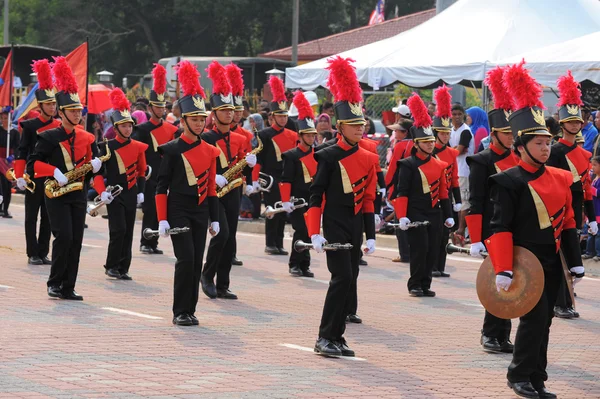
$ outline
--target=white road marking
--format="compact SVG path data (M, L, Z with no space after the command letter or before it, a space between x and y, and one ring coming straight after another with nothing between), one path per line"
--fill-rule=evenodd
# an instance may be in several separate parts
M14 287L6 285L0 285L0 288L9 289L13 289Z
M325 280L322 280L309 277L300 277L300 278L305 280L312 281L324 284L329 284L329 281Z
M278 345L289 348L303 351L307 352L311 352L314 353L314 350L311 348L301 346L293 344L284 343ZM339 356L341 357L335 357L337 358L346 360L357 361L365 361L368 359L357 357Z
M478 307L482 308L484 307L480 304L472 303L461 302L460 304L467 306Z
M88 244L83 243L82 245L83 247L96 248L103 248L103 246L94 245Z
M583 279L584 282L590 281L598 283L600 283L600 278L591 277L585 276Z
M122 309L110 307L104 307L101 309L117 313L130 315L148 319L155 320L160 320L164 319L162 317L154 316Z

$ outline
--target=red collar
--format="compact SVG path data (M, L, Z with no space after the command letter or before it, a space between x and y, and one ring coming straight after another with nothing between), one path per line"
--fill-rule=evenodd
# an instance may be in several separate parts
M156 126L158 126L162 123L162 119L160 119L158 123L154 122L152 118L151 117L149 121Z
M339 138L337 142L338 146L339 146L345 151L347 151L355 147L358 143L357 144L353 146L345 142L345 141L343 138Z
M442 144L437 141L436 140L435 147L435 148L440 149L444 148L447 146L443 144Z
M521 160L519 163L519 166L526 170L527 172L532 173L536 173L539 169L541 166L539 167L533 166Z
M272 126L271 124L271 128L272 128L278 133L282 132L285 128L285 127L280 128L279 129L277 124L273 124Z
M502 149L497 147L493 144L490 144L489 148L495 153L498 155L502 155L504 154L506 150L502 150Z
M191 141L191 139L189 139L184 133L182 134L181 134L180 138L185 142L188 144L192 144L196 142L195 141ZM198 138L200 140L201 140L199 136Z
M561 143L567 146L572 147L576 145L576 143L572 143L568 141L563 138L560 138L559 141L559 143Z
M122 137L117 131L115 138L119 143L124 143L130 139L126 138L128 139Z
M419 151L418 150L415 154L416 157L422 160L425 160L429 158L431 156L429 155L421 155Z

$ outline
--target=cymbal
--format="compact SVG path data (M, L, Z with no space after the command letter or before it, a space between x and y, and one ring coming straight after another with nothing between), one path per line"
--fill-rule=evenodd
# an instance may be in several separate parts
M541 264L535 255L524 247L514 246L513 251L513 277L511 285L508 291L502 290L498 292L495 282L496 274L491 261L491 257L486 258L480 267L477 277L476 286L479 299L481 303L487 311L497 317L504 319L518 318L526 314L533 309L540 299L544 288L544 274Z

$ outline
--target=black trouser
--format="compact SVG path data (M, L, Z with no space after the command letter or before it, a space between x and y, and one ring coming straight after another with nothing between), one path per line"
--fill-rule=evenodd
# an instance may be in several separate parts
M323 223L324 235L329 243L350 243L354 246L352 250L332 251L326 251L327 267L331 274L331 278L325 300L318 336L331 340L336 340L342 337L345 331L345 318L350 313L356 313L357 300L352 286L356 287L356 283L358 275L363 227L363 217L362 213L353 216L353 209L335 209L333 204L330 208L326 207L323 217ZM348 310L354 308L353 312Z
M172 241L174 252L177 259L175 264L173 314L177 316L184 313L191 314L195 313L198 300L200 278L208 225L209 212L206 200L199 206L197 197L187 196L179 196L171 194L168 198L168 221L171 227L189 227L191 231L170 236Z
M144 201L142 205L143 216L142 225L142 231L147 228L154 230L158 230L158 219L156 209L155 197L157 181L150 179L145 182ZM158 236L147 239L142 234L140 242L141 246L148 246L152 248L156 248L158 244Z
M113 200L111 204L106 205L108 214L109 226L109 242L105 268L108 269L116 269L121 273L128 273L130 267L132 256L132 242L136 216L137 194L135 185L132 190L125 191Z
M235 238L237 230L240 202L239 188L236 188L223 197L219 199L219 217L220 233L211 239L206 258L206 262L202 274L209 280L213 281L215 276L217 276L216 287L220 290L225 290L229 288L230 282L230 274L235 248Z
M421 289L426 290L431 287L432 275L433 266L438 263L440 241L442 230L442 216L440 208L431 211L426 214L412 214L409 212L408 217L412 222L421 221L429 221L429 225L425 226L411 228L407 230L408 241L410 248L410 276L407 286L409 291L413 289Z
M437 261L433 268L434 271L444 272L445 270L447 253L446 252L446 247L449 241L450 229L443 225L442 226L441 236L440 240L439 253Z
M501 343L504 341L509 339L512 326L512 323L510 319L502 319L495 316L490 313L486 309L485 313L483 325L481 332L484 336L498 339ZM485 239L490 236L484 236L482 241L485 242Z
M3 175L5 174L0 174L0 183L2 191L3 201L0 205L0 210L3 212L7 212L11 201L12 191L12 183Z
M46 257L49 252L49 248L51 232L50 223L46 207L44 189L44 178L35 179L36 187L33 193L25 190L25 233L28 257L38 256L42 258ZM39 237L37 231L38 213L40 217Z
M49 286L58 287L62 286L63 293L67 294L73 291L75 285L78 272L84 229L86 210L86 203L81 192L75 192L64 195L71 198L65 198L61 197L53 199L46 198L46 205L54 238L52 245L52 264L49 278L47 284Z
M564 277L560 279L558 290L558 294L556 302L556 306L563 308L569 308L573 307L571 296L567 286L567 282Z
M281 248L283 248L283 241L286 218L286 213L279 213L274 215L272 219L266 218L265 227L266 246ZM263 194L266 206L270 205L274 207L275 202L280 201L280 195L278 183L279 183L279 179L274 178L274 182L269 192L264 192Z
M252 217L254 219L259 219L261 212L261 202L262 198L260 193L256 193L249 196L253 206Z
M544 269L545 284L541 298L534 308L528 313L520 318L520 322L517 330L512 361L508 369L507 377L510 382L523 382L530 381L534 387L539 387L549 378L546 371L547 361L547 352L549 337L549 331L554 315L553 310L558 292L559 279L564 279L559 258L556 263L552 268Z
M309 239L304 215L308 208L305 207L294 210L290 215L292 226L294 230L292 244L292 248L290 252L289 265L290 269L295 266L304 271L310 267L310 251L307 250L302 252L298 252L294 250L294 243L299 240L309 243L312 241Z
M406 260L410 260L410 251L407 234L406 231L400 230L402 229L397 228L395 232L398 243L399 253L401 259Z

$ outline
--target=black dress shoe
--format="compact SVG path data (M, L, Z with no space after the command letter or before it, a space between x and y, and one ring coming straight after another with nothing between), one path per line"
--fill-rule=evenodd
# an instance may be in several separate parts
M119 279L124 280L128 280L128 281L132 280L132 277L126 272L124 273L120 273L120 275Z
M440 277L444 277L446 278L450 277L450 274L444 272L440 272Z
M195 315L191 314L189 316L192 321L192 324L195 325L199 325L199 320L197 319Z
M78 294L73 290L74 291L67 292L63 292L60 298L66 300L71 300L82 301L83 299L83 297L82 296Z
M424 295L424 293L422 289L418 288L419 289L413 289L409 290L409 295L413 297L423 297Z
M339 347L332 341L319 337L315 344L314 350L317 354L325 356L342 356L342 353Z
M359 265L362 266L368 266L368 262L362 258L359 261Z
M506 353L513 353L514 349L514 346L510 339L506 339L504 340L498 340L501 347L501 352Z
M28 264L33 265L42 265L44 264L42 259L40 257L36 256L31 256L33 257L29 257L28 262Z
M423 289L423 296L428 297L435 297L436 295L437 294L433 291L429 289Z
M180 326L189 326L193 325L193 321L188 314L181 314L179 315L174 317L173 320L173 324Z
M580 316L580 314L576 311L575 310L573 307L568 307L567 310L572 313L573 317L575 318L579 318Z
M60 287L56 286L49 286L47 290L48 294L48 296L55 298L60 298L62 294L61 291Z
M287 251L283 248L278 248L279 255L287 255L285 256L289 255L289 252Z
M236 257L234 256L232 260L232 265L235 266L242 266L243 264L243 262Z
M203 275L201 275L201 285L203 293L208 297L212 299L218 298L217 297L217 291L214 282L208 279Z
M314 277L314 273L309 269L311 268L307 268L307 269L302 270L302 275L305 277L310 277L310 278Z
M105 274L110 277L119 279L121 277L121 273L116 269L113 268L109 269L105 269Z
M289 272L292 276L296 277L300 277L303 276L303 272L296 266L294 266L289 268Z
M543 384L541 387L535 387L533 388L537 391L539 399L540 398L547 399L553 399L558 398L556 394L549 391L547 389Z
M6 210L2 216L4 218L10 219L14 217L7 211Z
M161 254L165 253L161 250L155 247L153 248L152 249L152 253L155 254Z
M355 356L355 352L351 349L348 346L346 341L343 337L339 340L333 341L334 344L340 349L341 353L342 356L353 357Z
M574 316L572 312L571 312L566 308L556 306L555 305L554 310L555 317L559 318L570 319L574 318Z
M108 219L109 218L108 214L105 214L100 217L103 219Z
M402 263L410 263L410 260L407 258L403 258L401 257L399 262Z
M480 342L484 350L485 351L491 353L502 353L502 346L498 340L497 338L483 335L482 334Z
M441 272L440 272L436 270L437 271L432 271L432 277L441 277Z
M141 245L140 248L140 252L144 254L153 254L153 251L151 247L146 245Z
M279 250L277 247L271 246L266 246L264 251L266 254L273 255L280 255Z
M86 223L84 223L84 229L87 229L88 228L88 224Z
M222 299L226 299L237 300L238 298L239 297L228 289L223 290L222 288L221 290L217 290L217 297Z
M358 324L362 324L362 320L359 316L355 314L350 314L352 315L347 315L346 320L346 322Z
M52 263L52 261L46 256L42 257L41 258L41 259L44 265L51 265Z
M533 387L529 381L526 382L518 382L510 383L512 382L507 382L508 387L512 388L514 392L517 396L528 398L539 398L537 391Z

